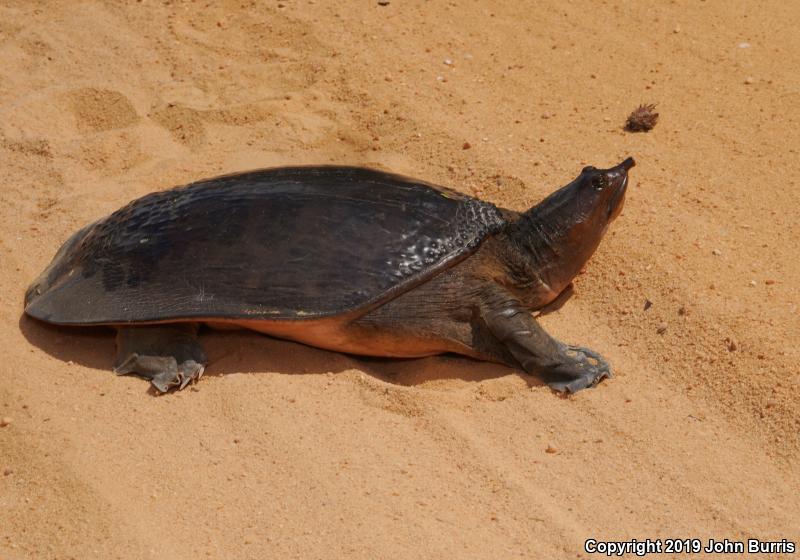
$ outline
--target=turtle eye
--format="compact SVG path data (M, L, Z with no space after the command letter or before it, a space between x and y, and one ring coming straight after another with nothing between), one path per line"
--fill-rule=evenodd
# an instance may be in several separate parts
M594 189L599 191L603 189L608 186L608 180L606 176L601 174L598 174L592 178L592 185Z

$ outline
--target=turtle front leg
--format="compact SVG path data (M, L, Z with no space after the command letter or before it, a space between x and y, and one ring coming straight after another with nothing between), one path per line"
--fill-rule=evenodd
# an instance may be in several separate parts
M528 312L520 306L506 304L502 307L490 310L482 315L489 330L494 336L519 363L527 372L541 377L550 387L559 392L574 393L582 389L596 385L604 378L612 376L609 364L598 354L586 348L565 344L550 337Z
M118 327L117 332L117 356L113 370L119 375L135 374L147 379L161 392L166 392L173 387L184 388L189 382L202 376L208 360L196 336L197 324L176 324L129 327Z

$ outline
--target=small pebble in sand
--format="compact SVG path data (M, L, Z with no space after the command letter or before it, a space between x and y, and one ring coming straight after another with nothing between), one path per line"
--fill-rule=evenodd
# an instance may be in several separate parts
M444 59L443 62L446 65L453 65L453 60L448 58L449 59Z
M725 345L729 352L733 352L737 350L738 347L736 343L732 338L728 337L726 338L725 339Z
M738 44L738 48L742 49L746 49L751 47L750 43L746 42L742 42Z
M644 311L646 311L650 309L652 307L653 303L653 302L648 299L646 299L644 305Z
M757 284L758 283L754 280L751 280L748 285L751 287L755 287Z
M12 419L9 417L2 417L4 418L0 419L0 427L5 427L12 423Z
M678 310L678 315L683 316L684 316L688 314L688 310L685 306L681 306Z
M718 249L713 249L712 252L713 255L715 256L719 256L723 253Z
M771 285L775 284L776 281L772 279L769 279L765 280L765 282L766 285Z
M467 150L471 148L472 147L470 143L468 142L464 142L462 146L462 149Z
M666 323L661 323L657 328L657 334L662 335L666 333L668 327Z
M754 83L755 81L755 80L752 76L748 76L744 81L745 84L750 85Z
M625 124L625 130L632 132L646 132L652 129L657 123L659 115L655 110L656 104L643 104L633 111L628 117Z
M554 454L558 453L558 449L552 446L553 445L548 445L545 450L546 453L550 454Z
M6 476L13 474L13 469L9 468L5 468L3 471L3 475Z

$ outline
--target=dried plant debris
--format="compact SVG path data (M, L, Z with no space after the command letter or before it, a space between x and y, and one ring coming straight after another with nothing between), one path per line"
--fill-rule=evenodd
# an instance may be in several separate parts
M658 120L659 115L655 110L657 105L653 104L642 104L628 116L625 126L625 130L632 132L646 132L654 128Z

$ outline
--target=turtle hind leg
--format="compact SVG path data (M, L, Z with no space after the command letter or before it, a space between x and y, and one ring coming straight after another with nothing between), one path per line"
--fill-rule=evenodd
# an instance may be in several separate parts
M197 328L195 324L177 324L129 327L118 327L117 332L117 356L113 370L119 375L134 374L150 380L159 391L166 392L173 387L184 388L189 382L202 376L208 360L196 336Z

